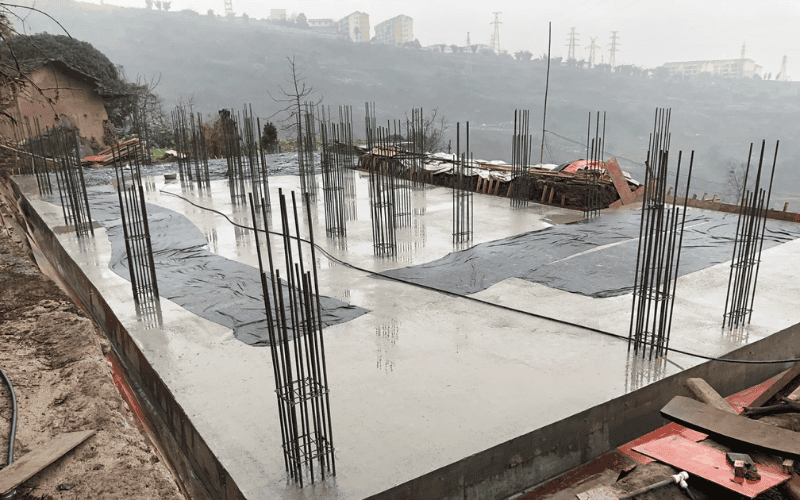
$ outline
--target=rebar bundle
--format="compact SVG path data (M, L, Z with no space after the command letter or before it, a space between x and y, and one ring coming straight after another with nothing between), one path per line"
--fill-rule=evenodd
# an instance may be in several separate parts
M184 107L178 106L172 113L173 130L178 157L177 161L181 181L186 182L196 180L198 187L210 188L210 178L204 128L201 116L198 112L196 119L193 112L187 113ZM194 165L194 172L191 170Z
M301 191L304 195L309 194L312 198L316 198L318 188L316 179L315 156L314 154L317 149L317 145L315 115L315 105L306 102L304 108L304 112L301 119L304 126L298 128L298 158L301 186Z
M48 150L53 157L54 165L53 171L56 178L63 213L67 226L72 225L77 236L94 235L89 203L83 172L80 159L78 136L77 130L63 127L46 129L46 135L48 142ZM46 160L42 163L46 165Z
M597 215L602 207L600 199L600 187L598 181L603 172L606 120L606 112L603 113L603 126L601 135L599 126L600 122L600 113L598 110L595 122L595 135L593 139L591 136L591 129L592 115L590 111L587 129L586 158L586 166L587 172L591 175L590 182L584 186L584 217L593 217Z
M734 243L732 260L723 319L723 328L739 328L745 321L749 324L751 319L767 219L767 215L778 152L779 140L776 144L768 190L762 188L762 170L765 151L765 142L763 140L753 190L747 189L753 146L751 142L747 165L743 181L739 215Z
M139 318L154 320L161 325L161 312L157 280L143 187L141 175L138 151L128 146L118 147L112 149L121 217L128 267L134 300ZM121 157L126 157L132 160L128 165L122 164Z
M369 190L372 214L373 243L374 255L381 257L396 257L397 251L396 230L397 226L396 197L396 178L392 170L390 153L393 149L389 150L388 139L388 129L379 126L375 131L375 140L379 151L379 155L374 156L374 160L371 164L369 170L370 175Z
M149 145L149 129L147 123L147 119L146 102L143 102L141 106L134 109L131 115L133 123L133 127L136 132L136 137L139 138L143 146L143 154L139 159L143 165L148 165L152 164L152 160Z
M322 318L311 215L310 196L305 196L306 212L308 216L309 246L311 254L311 271L305 271L299 226L300 222L294 191L291 195L294 223L293 236L285 194L280 190L279 200L281 217L281 239L284 255L284 275L273 257L270 235L266 230L266 260L259 239L256 206L251 193L250 202L268 328L285 466L289 477L302 487L307 468L310 481L314 482L314 463L316 459L322 480L327 472L335 476L335 465ZM261 203L262 217L266 220L265 203Z
M365 102L365 131L368 150L371 152L376 147L377 143L376 131L377 127L375 105L375 103Z
M48 165L48 161L52 161L47 158L43 143L44 139L41 132L38 117L34 121L36 134L34 134L27 116L26 115L24 128L20 119L18 120L19 126L19 137L26 136L25 145L28 154L21 155L23 159L22 164L23 165L22 172L29 175L35 175L40 195L52 195L52 185Z
M510 183L510 198L512 207L519 208L527 206L533 195L534 183L529 173L532 137L529 133L529 110L515 110L514 125L514 133L512 137L512 179Z
M387 122L387 129L379 129L379 142L384 160L383 167L385 173L394 177L394 206L396 221L396 227L409 227L411 223L411 182L409 178L407 167L408 156L401 133L403 124L398 120Z
M406 130L407 148L406 146L407 163L409 167L409 177L412 182L412 187L417 190L426 188L424 182L430 182L430 177L424 168L425 158L425 126L422 108L414 108L412 111L411 120L406 122Z
M471 177L473 161L469 145L469 122L466 122L466 150L462 153L460 149L460 121L457 125L457 151L454 168L453 207L453 246L467 244L472 241L473 233L473 192L471 188Z
M694 152L691 152L682 215L676 202L680 173L682 152L679 152L674 186L674 196L671 207L666 204L666 188L668 181L670 110L656 109L654 131L651 135L646 164L644 201L642 206L629 337L629 351L632 346L635 354L651 358L665 355L669 343L686 211L686 207L692 172Z
M325 121L323 108L323 121L321 125L322 154L320 163L322 172L325 212L326 234L330 237L346 237L346 213L344 191L344 163L343 159L346 155L340 153L338 146L341 142L343 132L339 126Z
M259 133L261 129L260 120L254 116L251 106L244 106L241 115L230 110L220 111L228 169L227 174L232 203L237 204L246 204L248 190L254 194L255 202L258 207L262 201L266 204L266 209L270 211L268 168Z

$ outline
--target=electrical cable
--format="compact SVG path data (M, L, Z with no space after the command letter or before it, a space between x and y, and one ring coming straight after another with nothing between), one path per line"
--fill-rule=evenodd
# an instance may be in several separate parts
M316 248L327 258L336 263L354 270L389 280L413 286L445 295L463 299L512 312L550 321L561 324L589 331L622 340L629 341L628 337L592 327L571 322L564 320L487 301L479 298L461 294L383 274L357 266L342 260L332 255L316 243ZM715 361L738 364L783 364L800 362L800 358L794 358L774 360L743 360L729 359L703 355L671 347L666 349L676 353L711 361ZM253 227L234 222L229 216L219 210L199 205L182 196L162 190L158 192L176 197L198 208L215 213L223 217L231 224L240 228L252 231ZM260 233L266 232L283 237L282 233L257 229ZM300 241L311 244L309 240L299 237ZM291 239L299 239L295 236L290 236Z
M8 387L12 404L12 416L10 430L8 457L8 462L6 467L10 466L14 460L14 450L15 436L17 424L17 415L18 411L16 398L13 386L10 380L2 369L0 369L0 376ZM12 490L5 495L0 495L0 499L5 500L12 498L15 494L17 490Z

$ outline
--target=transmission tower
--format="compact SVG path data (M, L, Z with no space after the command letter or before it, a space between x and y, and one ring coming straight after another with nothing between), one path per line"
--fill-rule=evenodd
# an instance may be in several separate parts
M568 45L568 55L567 60L576 60L575 53L575 46L578 41L577 37L578 33L575 32L575 28L573 26L570 31L567 47Z
M225 15L228 16L233 16L234 14L232 6L232 0L225 0Z
M586 48L590 50L589 61L589 67L592 68L595 64L595 57L596 49L601 48L595 43L598 37L590 37L591 41L591 45L586 47Z
M468 50L472 50L471 49L470 32L467 32L466 45Z
M745 59L745 56L746 44L747 43L743 42L740 59Z
M784 55L782 61L781 69L779 74L777 78L776 79L780 81L788 81L788 78L786 73L787 69L786 67L787 65L787 57L788 56Z
M617 40L617 35L618 31L612 31L612 40L610 44L610 50L609 48L610 54L609 63L613 72L616 64L615 61L615 55L618 49L617 47L619 44Z
M489 24L494 24L494 30L493 34L491 38L491 44L492 50L496 53L500 53L500 38L499 25L502 24L499 20L499 16L503 12L492 12L495 16L495 20Z

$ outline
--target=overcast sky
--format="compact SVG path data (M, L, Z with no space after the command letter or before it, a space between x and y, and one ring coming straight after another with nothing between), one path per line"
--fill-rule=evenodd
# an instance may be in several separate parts
M340 18L356 10L369 13L371 26L399 14L404 14L414 18L414 36L425 46L439 43L464 45L469 31L472 43L489 44L493 29L494 11L500 11L500 47L512 53L529 49L535 56L547 52L547 21L553 22L553 57L566 56L568 36L571 27L575 27L578 35L577 58L588 57L590 37L596 37L604 58L608 60L611 31L618 31L619 49L616 57L617 63L653 67L672 61L739 58L742 44L746 42L746 55L764 67L764 73L778 73L783 55L788 56L787 71L790 78L800 80L800 0L680 0L664 1L642 0L564 0L548 2L533 2L529 0L498 0L491 2L451 2L423 0L341 0L337 1L303 0L268 2L261 0L232 0L236 16L245 13L254 18L268 17L270 8L285 8L288 13L303 13L309 18ZM203 13L211 9L220 14L224 13L224 0L172 0L171 11L190 9ZM145 0L105 0L105 3L129 7L145 7ZM86 0L97 4L101 0Z

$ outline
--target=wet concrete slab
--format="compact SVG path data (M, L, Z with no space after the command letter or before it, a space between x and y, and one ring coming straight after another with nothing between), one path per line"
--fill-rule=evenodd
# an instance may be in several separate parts
M623 394L642 385L700 363L698 358L671 353L668 362L642 363L628 355L626 341L383 279L345 267L318 255L321 293L369 310L364 316L324 329L338 476L301 490L287 481L282 456L269 348L249 346L234 338L231 330L193 314L162 298L164 325L159 329L137 319L128 282L109 269L111 247L104 229L97 229L94 238L80 240L65 231L58 239L103 294L247 498L364 498ZM728 268L719 264L679 278L672 345L714 357L800 320L800 312L789 306L799 287L800 242L791 241L764 251L753 323L745 334L732 339L720 330ZM317 243L338 258L375 272L430 262L451 253L451 192L443 187L412 192L412 222L398 231L399 252L396 261L373 258L367 181L356 172L356 219L348 222L347 246L325 237L322 199L312 211ZM206 236L209 251L250 266L257 266L253 236L219 216L159 190L175 194L204 207L212 208L247 226L249 209L232 204L226 181L215 181L209 194L154 179L147 194L148 202L184 214ZM626 335L630 316L630 295L594 299L511 277L473 295L482 299ZM475 244L548 227L550 222L574 215L571 211L534 205L526 209L511 209L507 199L475 194ZM52 227L64 226L60 208L31 196L35 208ZM271 178L271 196L277 196L277 188L298 189L299 178L289 176Z

